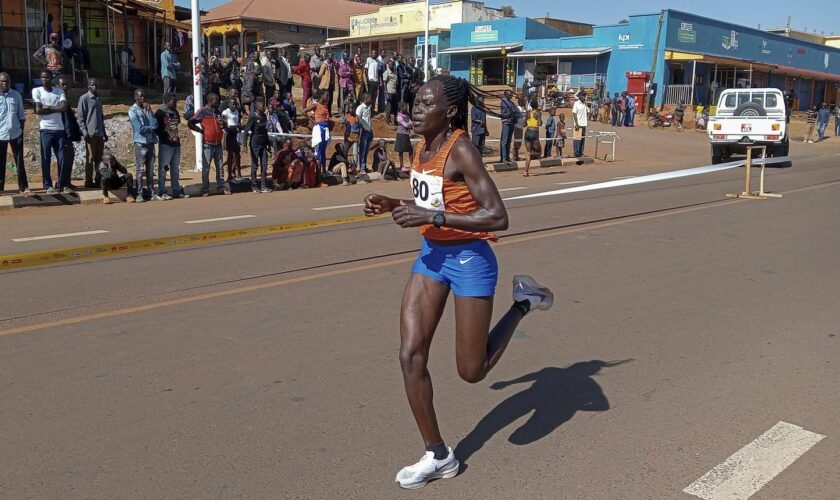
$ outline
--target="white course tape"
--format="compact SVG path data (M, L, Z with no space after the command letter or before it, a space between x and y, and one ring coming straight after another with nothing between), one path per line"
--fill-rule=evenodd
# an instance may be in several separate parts
M502 201L509 201L567 194L626 186L710 173L745 166L745 160L731 162L660 173L587 185L568 188L507 198ZM777 158L757 159L752 160L754 165L782 163L790 160L790 157L775 157Z

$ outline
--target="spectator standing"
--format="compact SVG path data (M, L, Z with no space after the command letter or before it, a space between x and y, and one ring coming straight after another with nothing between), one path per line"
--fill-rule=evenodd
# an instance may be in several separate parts
M479 106L472 106L471 115L471 137L473 143L481 154L483 155L487 131L486 124L486 112ZM483 104L483 98L479 98L481 103Z
M627 105L626 93L622 91L617 102L618 106L618 113L616 127L623 127L625 122Z
M384 87L387 94L386 109L386 121L389 126L395 124L398 111L397 98L398 82L398 78L394 68L394 62L389 60L386 65L386 67L382 78Z
M555 158L562 158L563 154L563 150L567 136L565 117L565 113L560 113L558 117L556 128L555 137L554 135L555 141L556 151Z
M630 127L634 127L634 122L636 110L636 98L631 95L627 95L627 115L625 126Z
M108 139L104 122L104 117L101 100L98 94L98 83L96 78L90 78L88 85L88 91L80 97L78 108L78 124L86 145L85 178L85 188L100 188L100 183L98 167L102 160L104 145Z
M41 166L43 182L47 194L54 194L59 191L68 194L73 192L68 185L64 185L65 175L65 168L72 168L72 166L65 167L63 154L66 138L62 116L67 107L66 94L60 89L53 87L51 82L52 74L49 70L45 70L41 72L42 86L32 89L32 99L35 106L35 114L39 116L40 143L41 149ZM55 156L58 167L58 183L54 188L51 175L51 154ZM69 174L65 177L69 182Z
M319 163L321 175L326 174L327 161L326 152L331 139L329 130L331 125L329 105L329 91L322 90L316 96L317 102L307 107L304 111L305 115L314 110L314 118L311 118L313 127L312 134L312 146L316 149L317 159Z
M400 171L404 173L408 173L414 160L414 149L411 143L410 135L413 128L413 124L409 114L409 108L408 103L403 102L399 104L400 110L396 120L397 124L397 132L395 146L395 152L399 154L400 167ZM409 166L404 165L404 154L408 153L409 159Z
M224 184L222 168L222 151L223 129L225 123L222 119L219 109L219 97L212 93L208 95L208 104L197 111L188 121L188 128L203 135L202 168L202 197L210 196L209 185L210 168L211 162L215 164L217 190L222 190L225 195L231 195L230 189ZM256 106L259 101L258 97L254 104Z
M379 62L377 58L377 52L375 49L371 51L371 55L367 59L365 65L367 80L368 95L371 99L372 106L377 103L380 84Z
M817 118L817 113L816 108L817 107L813 106L806 111L806 116L807 132L803 141L804 142L811 143L815 142L812 139L815 130L815 126Z
M351 62L348 57L346 51L338 62L337 67L337 71L339 82L339 109L342 114L346 108L346 102L354 100L353 76L354 70Z
M22 96L15 90L10 87L11 83L9 75L4 72L0 74L0 158L4 162L0 169L0 192L5 190L7 148L11 145L11 150L16 169L18 187L21 194L28 196L33 194L28 185L28 180L24 164L23 147L23 132L26 120L25 116Z
M215 47L208 62L208 69L209 91L219 94L222 84L222 76L224 72L224 68L222 64L222 59L220 47Z
M134 91L135 103L130 109L128 113L133 132L133 138L135 153L136 181L137 202L143 202L149 199L156 201L162 200L154 191L154 167L157 124L156 120L151 110L150 104L146 102L146 94L144 89L139 88Z
M180 169L181 148L179 131L181 118L177 108L177 98L175 94L164 94L162 106L154 114L157 125L156 133L160 144L158 154L158 195L164 200L181 197L182 191L179 181ZM170 172L172 195L168 194L166 187L166 170Z
M354 95L356 98L361 99L361 95L367 91L366 86L366 79L365 61L362 56L361 51L361 47L357 47L352 60L352 64L354 72L354 85L355 83Z
M352 155L356 158L354 164L359 165L359 144L362 130L359 118L356 114L356 106L352 103L348 103L347 109L344 118L343 123L345 130L345 144L343 151L348 155Z
M298 65L292 68L293 73L299 75L301 79L301 83L303 94L302 107L306 107L312 95L312 85L313 85L311 72L310 68L311 58L310 54L306 54L302 60L300 61Z
M254 160L251 169L251 175L252 191L255 193L266 193L271 192L267 185L267 170L269 137L268 132L268 117L266 113L265 103L262 99L258 99L257 102L255 112L250 115L245 130L250 136L251 155ZM260 185L257 184L257 174L258 168L260 171Z
M225 160L225 164L227 171L227 182L236 183L241 176L241 146L240 142L241 116L241 109L238 101L231 98L228 102L226 109L222 111L222 116L225 121L224 139L227 156Z
M554 143L554 138L556 134L556 123L555 116L556 110L553 108L549 109L548 117L545 124L545 136L546 142L543 157L547 158L551 156Z
M103 155L102 161L98 164L97 171L97 177L101 179L102 192L103 196L103 204L112 204L108 194L110 190L116 190L126 185L127 194L126 199L126 203L134 203L136 195L134 184L134 179L124 166L120 164L112 154L108 153Z
M611 120L610 122L611 126L616 127L618 122L619 112L619 104L620 96L618 92L615 92L612 100L611 101Z
M676 127L678 131L682 132L684 129L684 119L686 107L684 101L680 101L680 102L675 109L674 114L675 127Z
M835 134L834 132L835 137L840 136L840 102L839 102L835 104Z
M281 91L281 95L292 92L293 84L293 80L291 66L287 57L287 49L281 49L280 56L276 61L276 77L275 75L276 84Z
M514 161L521 161L520 152L522 144L522 140L524 135L526 109L524 100L520 95L517 98L518 103L516 107L517 113L514 125L513 139Z
M174 52L172 54L170 42L166 41L163 45L163 50L160 55L160 60L161 76L163 83L163 93L176 93L176 88L177 72L180 67L180 63Z
M829 122L830 118L830 112L827 103L823 102L818 112L818 133L819 141L825 140L825 130Z
M585 102L585 95L582 91L577 94L577 101L573 104L572 113L575 134L573 138L574 156L578 158L582 157L584 153L586 131L588 124L588 108Z
M509 90L505 90L501 100L500 111L502 125L500 150L501 162L511 162L510 149L513 136L514 127L517 120L517 109L511 99L513 93Z
M287 92L281 102L281 105L288 115L291 121L292 125L289 131L293 131L295 129L295 125L297 118L297 110L296 105L292 97L291 92Z
M327 103L329 114L332 115L333 95L335 88L334 60L331 52L322 62L319 69L319 90L323 93L327 94Z
M272 51L266 49L265 56L262 60L262 79L264 88L263 90L264 102L270 99L273 95L276 89L275 72L276 74L276 62Z
M224 73L227 77L230 91L235 90L241 90L242 86L241 64L239 63L237 53L233 52L230 60L225 67Z
M372 103L371 96L366 93L361 95L361 103L357 108L355 113L358 118L361 125L361 133L359 141L359 162L360 174L366 173L368 151L373 138L373 132L371 119L372 113Z
M42 46L33 54L33 58L42 65L45 70L49 72L51 78L57 77L62 71L64 63L61 49L59 46L59 37L58 33L51 33L49 36L49 41Z
M320 88L320 73L321 67L324 62L322 58L319 46L315 46L314 53L311 57L309 63L310 70L313 89L313 92Z
M415 78L415 70L411 63L403 57L400 65L398 69L398 74L400 89L400 98L401 102L407 103L409 107L409 115L413 109L414 103L413 85Z

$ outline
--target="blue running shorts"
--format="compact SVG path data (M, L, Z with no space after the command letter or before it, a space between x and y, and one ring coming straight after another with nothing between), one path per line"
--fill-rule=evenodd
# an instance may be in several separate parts
M442 245L424 238L420 253L413 267L412 272L431 278L450 287L455 295L463 297L489 297L495 295L498 272L498 264L494 253L488 242L484 240L480 240L460 245Z

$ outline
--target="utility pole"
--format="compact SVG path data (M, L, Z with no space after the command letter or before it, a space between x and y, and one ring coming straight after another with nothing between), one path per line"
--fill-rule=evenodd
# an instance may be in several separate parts
M650 88L646 90L645 99L645 113L649 115L650 104L651 106L650 98L651 94L649 89L653 87L655 78L657 61L661 34L664 21L664 10L661 10L658 21L658 27L654 50L650 74Z
M200 25L200 13L199 0L191 0L192 22L192 67L193 73L192 77L193 85L194 108L197 112L203 105L201 91L201 76L199 66L201 59L201 49L202 33ZM203 138L201 134L194 132L195 140L195 160L196 162L195 171L202 171L203 145Z
M425 0L425 27L424 50L423 62L424 82L428 82L429 78L429 47L430 41L429 37L430 15L430 4L429 0Z

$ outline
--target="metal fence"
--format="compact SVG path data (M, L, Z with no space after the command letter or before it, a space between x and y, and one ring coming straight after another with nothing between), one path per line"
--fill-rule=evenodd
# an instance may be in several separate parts
M692 84L672 84L666 86L664 105L675 105L681 102L688 104L691 104L692 96Z

